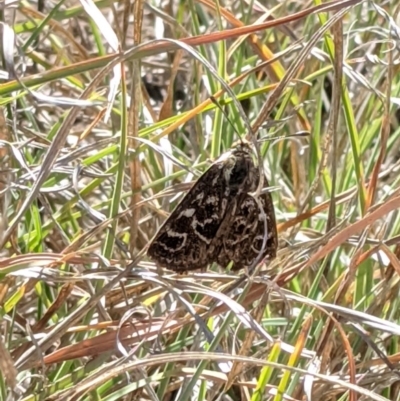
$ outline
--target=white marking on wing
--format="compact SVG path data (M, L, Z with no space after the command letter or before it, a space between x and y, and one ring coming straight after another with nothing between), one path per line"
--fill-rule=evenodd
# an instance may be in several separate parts
M186 217L192 217L194 214L196 210L195 208L190 208L188 209L187 209L180 213L178 217L179 218L183 216Z

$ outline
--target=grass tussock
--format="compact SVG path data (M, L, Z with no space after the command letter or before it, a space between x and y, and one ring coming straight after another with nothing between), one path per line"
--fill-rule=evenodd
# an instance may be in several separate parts
M128 2L62 0L58 2L5 2L2 9L2 67L0 73L1 246L0 275L0 400L145 399L158 400L315 400L400 400L399 381L399 206L399 5L394 1L381 4L355 0L324 2L246 2L242 1ZM228 272L216 266L182 275L157 268L146 256L146 247L166 217L210 163L242 137L258 140L258 153L271 185L279 234L279 256L270 264L262 264L253 272ZM281 135L288 139L264 140Z

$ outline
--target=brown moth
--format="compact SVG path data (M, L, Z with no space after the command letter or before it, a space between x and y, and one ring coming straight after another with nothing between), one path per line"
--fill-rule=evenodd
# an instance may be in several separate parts
M149 246L148 254L158 266L181 272L205 268L214 261L224 268L233 261L232 270L238 270L251 265L256 258L272 260L276 256L277 244L277 233L274 208L270 192L263 193L259 199L265 214L267 230L265 230L264 218L257 202L249 193L254 192L259 184L259 171L253 160L250 143L242 142L223 155L201 176L164 223ZM259 258L265 234L266 244L261 257ZM268 181L264 177L264 182L268 187Z

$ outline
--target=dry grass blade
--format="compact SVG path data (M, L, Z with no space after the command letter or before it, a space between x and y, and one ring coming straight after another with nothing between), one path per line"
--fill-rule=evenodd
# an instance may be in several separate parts
M6 173L9 166L7 159L9 155L7 148L2 146L0 149L0 160L1 168L5 171L1 174L0 187L0 194L1 192L0 201L0 241L1 241L5 233L6 228L8 224L8 220L7 211L9 200L6 194L6 189L9 184L11 180L11 173ZM0 139L2 143L6 143L10 142L10 134L6 124L4 113L4 109L0 107Z
M253 313L253 317L257 323L260 323L263 314L269 300L270 295L267 290L263 295L259 303ZM247 333L245 338L239 351L238 355L248 355L250 349L255 339L256 335L256 331L251 331ZM243 368L243 365L239 363L234 363L230 372L228 376L226 387L225 386L225 391L229 389L232 385L238 375L239 375Z
M131 92L131 103L129 107L128 120L128 132L130 133L129 146L134 151L138 149L140 143L134 138L138 136L141 110L140 106L141 102L141 82L140 78L141 72L141 64L139 59L132 62L132 74L133 78ZM130 252L134 254L137 249L137 241L140 212L139 208L135 208L136 204L141 201L140 189L141 191L141 167L138 155L130 161L131 185L133 195L131 199L132 215L132 219L130 227ZM142 42L142 36L143 12L144 2L140 0L135 2L133 10L134 14L133 37L133 42L135 46Z
M4 376L5 381L8 386L12 389L16 389L17 383L17 370L6 346L3 341L2 335L0 335L0 371Z

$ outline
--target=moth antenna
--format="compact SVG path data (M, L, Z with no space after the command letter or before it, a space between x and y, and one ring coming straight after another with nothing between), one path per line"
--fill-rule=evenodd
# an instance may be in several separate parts
M235 132L239 139L242 144L243 144L242 136L239 133L231 120L226 112L221 106L217 99L213 96L211 94L210 99L219 109L223 114Z
M301 130L293 134L282 135L278 136L270 136L258 139L257 142L260 143L268 141L273 141L290 138L305 137L310 136L310 132Z

